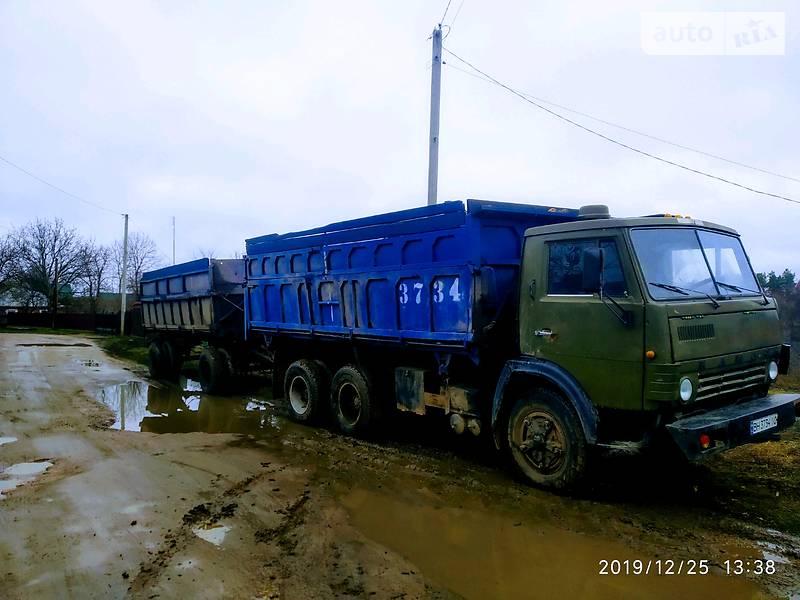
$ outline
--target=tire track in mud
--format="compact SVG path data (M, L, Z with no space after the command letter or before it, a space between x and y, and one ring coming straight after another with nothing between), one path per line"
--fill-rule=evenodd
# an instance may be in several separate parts
M213 499L195 506L185 513L178 528L168 532L164 535L160 548L154 552L149 560L140 564L138 572L128 588L128 596L136 597L140 594L150 589L152 585L169 565L174 556L185 549L190 543L197 539L193 531L196 526L210 526L222 519L234 516L238 507L236 499L249 491L249 486L258 482L275 473L272 469L260 473L251 475L237 482ZM129 578L128 573L123 573L123 578Z
M275 542L283 553L292 556L297 545L297 541L291 537L293 531L303 525L305 521L306 511L306 504L310 498L310 492L306 489L298 499L291 503L284 509L277 511L284 516L276 527L262 529L255 532L255 536L256 542L268 544Z

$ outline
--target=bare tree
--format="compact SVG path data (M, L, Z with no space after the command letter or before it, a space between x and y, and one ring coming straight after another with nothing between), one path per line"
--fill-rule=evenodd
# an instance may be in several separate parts
M13 279L17 265L17 259L19 255L19 250L12 235L8 235L0 239L0 293L4 292L8 283Z
M138 295L139 283L144 272L156 268L164 262L159 254L156 244L146 233L134 232L128 236L127 290ZM119 241L114 243L111 250L111 260L117 288L122 294L123 243Z
M88 298L91 314L96 315L99 296L102 291L108 288L109 277L112 259L112 253L110 247L97 244L92 240L85 243L83 259L84 263L83 272L79 280L84 292Z
M16 231L14 236L17 255L17 271L14 277L14 284L20 295L27 297L35 304L38 297L46 302L52 316L52 326L55 327L59 304L66 294L82 275L84 267L85 246L76 229L67 227L60 219L48 220L37 219Z
M193 259L208 258L216 258L216 250L212 247L197 247L193 253Z

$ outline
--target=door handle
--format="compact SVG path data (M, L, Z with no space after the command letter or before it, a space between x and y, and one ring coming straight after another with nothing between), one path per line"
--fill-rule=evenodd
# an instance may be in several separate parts
M550 329L539 329L535 330L534 335L538 337L550 337L554 334L553 333Z

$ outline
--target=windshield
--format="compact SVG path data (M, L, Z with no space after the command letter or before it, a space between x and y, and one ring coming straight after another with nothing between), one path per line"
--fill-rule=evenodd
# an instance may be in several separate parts
M692 297L757 295L761 293L739 239L734 236L711 231L686 228L649 228L631 230L631 238L651 295L655 299L671 299Z

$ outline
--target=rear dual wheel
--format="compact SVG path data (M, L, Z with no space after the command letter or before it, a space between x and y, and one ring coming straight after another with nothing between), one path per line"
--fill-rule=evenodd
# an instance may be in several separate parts
M351 365L345 365L338 370L333 378L331 386L331 412L340 430L344 433L350 435L364 435L377 418L377 404L374 397L374 385L368 373L361 368Z
M304 359L293 362L288 368L284 378L284 396L287 402L288 415L295 422L310 423L318 420L329 413L340 431L348 435L363 435L375 421L376 413L372 380L364 369L353 365L345 365L336 372L332 379L324 363L316 360Z
M288 414L293 421L307 423L315 421L324 410L325 400L328 394L328 382L329 376L323 363L314 360L302 359L292 363L287 370L284 379L284 396L288 403Z

